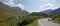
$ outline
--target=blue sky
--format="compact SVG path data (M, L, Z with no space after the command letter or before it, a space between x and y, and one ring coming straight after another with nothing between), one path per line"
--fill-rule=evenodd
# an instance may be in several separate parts
M21 10L25 10L29 12L39 12L44 11L49 9L53 9L52 10L59 8L57 7L60 7L60 0L3 0L5 1L0 0L1 1L6 4L14 7L14 6L18 6L19 7L23 9Z

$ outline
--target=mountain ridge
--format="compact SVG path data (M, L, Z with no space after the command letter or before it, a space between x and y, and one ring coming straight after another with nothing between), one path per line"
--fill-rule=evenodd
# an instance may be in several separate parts
M10 14L8 13L12 14L23 15L29 14L28 13L28 12L21 9L22 8L16 7L11 7L2 3L1 1L0 4L0 14L3 14L1 13L6 14L4 13Z

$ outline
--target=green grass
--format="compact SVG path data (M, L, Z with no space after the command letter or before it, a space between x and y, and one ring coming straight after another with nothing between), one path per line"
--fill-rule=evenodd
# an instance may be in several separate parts
M29 26L38 26L38 21L36 19L33 23L26 25Z
M18 20L17 19L15 20L11 20L5 21L0 23L0 26L9 26L13 25L16 26Z
M55 19L51 21L58 24L60 24L60 18L55 18Z
M36 20L32 22L34 23L32 23L27 25L28 26L38 26L38 22L37 19L39 19L41 17L29 16L23 18L17 19L16 16L11 16L13 17L7 16L9 17L0 17L0 21L2 21L4 22L0 22L0 26L11 26L12 25L17 26L18 21L19 22L23 22L22 21L27 19L27 21L32 20ZM10 21L9 18L12 18ZM4 20L5 20L6 21L4 21Z
M0 17L0 26L11 26L12 25L17 26L17 24L20 20L21 19L17 19L16 17L10 17L11 19L10 20L8 19L9 17ZM1 23L1 21L2 21L2 22Z

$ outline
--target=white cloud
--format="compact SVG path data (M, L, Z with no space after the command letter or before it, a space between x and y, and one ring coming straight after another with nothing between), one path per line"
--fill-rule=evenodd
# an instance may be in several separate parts
M13 1L15 0L4 0L7 2L3 2L3 3L12 7L18 7L22 9L23 11L24 9L25 8L23 4L15 4Z
M46 4L45 4L41 6L39 7L41 8L43 8L48 9L46 8L50 9L48 8L53 7L53 4L48 3Z
M57 0L40 0L43 2L55 1Z
M44 4L38 7L39 10L42 11L50 9L52 9L52 8L54 5L50 3L46 3L48 4Z
M15 0L4 0L7 2L3 2L8 5L12 5L16 3L12 2Z
M23 4L16 4L18 5L14 5L14 7L18 7L22 9L23 11L25 7Z
M54 4L48 3L43 5L38 7L38 8L40 11L44 11L50 9L54 10L60 7L60 6L55 6Z
M15 0L4 0L4 2L3 3L10 6L14 5L16 3L12 2Z
M46 2L50 0L40 0Z
M22 8L24 11L25 6L22 4L18 4L18 7Z

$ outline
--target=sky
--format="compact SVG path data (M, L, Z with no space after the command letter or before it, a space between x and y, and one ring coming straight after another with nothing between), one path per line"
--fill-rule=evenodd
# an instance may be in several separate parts
M25 10L31 13L32 12L39 12L44 11L49 9L53 9L52 10L59 8L57 7L60 7L60 0L0 0L0 2L4 2L3 3L12 7L18 7L22 9L23 10Z

